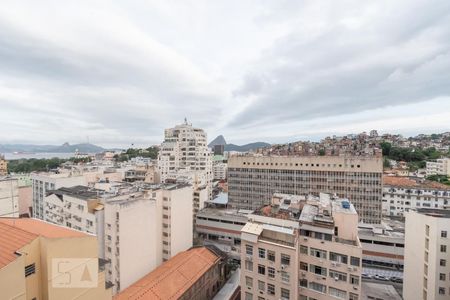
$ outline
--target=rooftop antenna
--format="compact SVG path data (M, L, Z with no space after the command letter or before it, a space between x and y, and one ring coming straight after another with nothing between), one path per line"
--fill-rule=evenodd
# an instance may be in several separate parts
M188 125L187 118L185 116L184 120L184 124L187 125Z

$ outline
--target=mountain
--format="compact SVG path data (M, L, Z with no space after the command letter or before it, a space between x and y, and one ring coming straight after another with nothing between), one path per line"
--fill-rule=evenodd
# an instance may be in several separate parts
M43 145L21 144L6 144L0 145L0 153L11 153L15 152L36 153L73 153L77 150L84 153L96 153L105 151L105 149L101 147L89 143L85 143L70 145L69 143L65 143L59 146L51 145Z
M256 149L265 147L270 146L270 144L263 142L256 142L243 145L229 144L227 144L225 139L223 135L219 135L212 141L208 144L208 147L212 148L216 145L225 145L224 150L226 151L230 151L245 152Z
M212 148L216 145L226 145L226 141L224 137L222 136L224 135L220 135L218 136L212 141L208 144L208 147Z
M251 143L239 146L240 145L230 144L226 144L225 147L225 151L230 151L245 152L256 149L270 146L271 144L263 142L253 142L255 143Z

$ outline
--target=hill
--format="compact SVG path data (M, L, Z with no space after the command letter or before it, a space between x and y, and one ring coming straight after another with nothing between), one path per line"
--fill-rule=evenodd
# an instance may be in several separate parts
M101 147L89 143L85 143L70 145L69 143L65 143L59 146L53 145L44 145L22 144L6 144L0 145L0 153L11 153L15 152L36 153L72 153L77 150L81 152L88 153L97 153L105 151L105 149Z
M212 148L216 145L225 145L224 150L227 151L247 152L248 151L253 150L264 147L270 146L270 144L263 142L256 142L245 144L246 145L227 144L225 139L223 135L219 135L212 141L208 144L208 147Z

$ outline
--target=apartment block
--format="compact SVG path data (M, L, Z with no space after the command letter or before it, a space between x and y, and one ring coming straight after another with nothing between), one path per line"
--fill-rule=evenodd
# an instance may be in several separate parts
M389 176L383 176L383 202L382 206L384 215L393 216L403 216L409 210L417 208L437 208L441 209L450 207L450 186L445 185L437 182L416 178Z
M227 163L221 162L214 162L213 167L213 176L214 180L225 180L227 177Z
M316 299L360 299L361 291L361 270L362 250L358 237L358 217L356 211L347 199L330 198L330 195L322 194L318 197L275 194L271 204L263 207L249 216L249 221L243 228L241 232L241 299L299 299L303 300Z
M405 213L406 217L405 254L405 259L403 293L404 300L438 300L449 299L450 295L450 241L449 237L450 229L450 210L426 208L419 208Z
M195 299L212 299L217 293L223 285L228 277L228 270L226 267L226 257L217 249L210 247L197 247L179 253L148 274L145 275L132 285L115 296L114 300L134 300L175 299L186 300Z
M41 220L25 218L0 218L0 299L14 299L27 300L31 299L54 300L66 299L103 300L112 299L111 284L105 281L104 261L97 257L97 242L95 236L47 223Z
M212 152L207 145L207 134L203 129L195 128L185 120L184 124L177 125L173 128L165 129L164 140L160 147L158 155L158 167L159 179L163 182L177 180L180 173L187 174L191 180L198 181L200 177L204 177L204 183L199 185L194 182L188 182L194 186L194 190L197 190L197 184L200 189L205 189L208 196L207 200L211 199L212 195L212 182L213 178L212 159Z
M8 174L7 165L7 161L6 161L4 156L2 155L0 155L0 176L4 176Z
M48 191L48 195L44 199L44 220L51 223L56 224L91 234L97 235L98 244L99 257L104 258L104 206L100 197L103 192L84 186L76 186L72 187L63 187L56 190Z
M19 217L19 193L18 180L13 178L7 177L0 177L0 217Z
M82 175L74 175L70 172L60 174L52 173L36 173L31 175L32 182L33 218L44 219L44 199L48 191L58 189L62 187L70 187L78 185L87 185L86 178Z
M166 184L139 188L138 191L120 194L109 198L104 202L105 220L105 258L111 262L107 275L108 280L114 284L114 294L126 288L143 276L156 268L163 262L180 252L192 248L193 240L192 213L186 213L192 211L192 186L179 184Z
M434 175L443 175L450 176L450 158L440 158L442 159L438 159L435 161L427 161L426 164L426 174L427 176Z
M228 158L228 178L230 203L234 208L255 209L270 203L271 196L276 192L299 195L312 194L318 196L321 192L333 194L350 199L354 205L362 222L367 223L380 223L382 210L382 157L315 156L271 156L235 155Z

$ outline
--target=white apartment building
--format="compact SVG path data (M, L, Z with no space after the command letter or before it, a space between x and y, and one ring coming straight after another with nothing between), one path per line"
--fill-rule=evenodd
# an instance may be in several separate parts
M176 179L179 173L181 172L186 174L192 172L200 176L205 177L205 186L208 196L208 201L212 196L212 181L213 177L212 162L212 152L207 145L207 134L203 129L195 128L185 120L184 124L177 125L173 128L165 129L165 137L158 154L158 171L161 182L168 180ZM190 182L194 187L196 190L196 183Z
M214 180L225 180L227 177L227 163L221 162L214 162L213 167L213 176Z
M136 192L121 194L105 200L105 258L111 262L107 274L107 279L114 284L113 290L114 294L126 288L143 276L153 270L166 260L180 252L189 249L193 244L193 222L191 213L185 213L192 210L192 186L180 184L163 184L141 189Z
M2 154L1 156L0 154L0 176L4 176L7 175L8 172L7 167L7 162Z
M53 173L36 173L31 175L32 183L33 217L40 219L44 219L44 207L43 203L48 191L58 189L62 187L72 187L78 185L87 185L86 179L83 175L78 175L72 176L72 173L68 172L68 173L57 174Z
M426 174L427 176L434 175L443 175L450 176L450 158L441 158L443 159L438 159L435 161L427 161L426 164Z
M7 177L0 177L0 217L19 217L19 193L18 180L13 178Z
M319 198L310 196L306 197L280 194L275 194L272 203L249 215L249 221L241 231L241 295L241 299L299 299L303 300L316 299L360 299L361 291L361 268L362 250L358 237L358 216L354 207L345 199L332 198L328 195L321 194Z
M45 221L92 234L97 235L99 257L104 259L104 206L101 199L102 191L97 190L84 186L75 186L73 187L63 187L56 190L50 191L43 201L44 213L44 219Z
M393 176L383 176L383 198L382 206L383 214L389 216L403 216L409 210L417 208L446 208L450 207L450 186L445 185L437 182L416 178L401 177Z
M450 298L450 241L449 237L450 229L450 211L448 210L425 208L419 208L414 211L412 210L406 213L406 222L405 226L406 230L405 243L405 262L403 292L403 298L406 300L441 300Z

